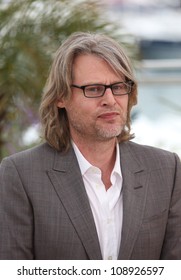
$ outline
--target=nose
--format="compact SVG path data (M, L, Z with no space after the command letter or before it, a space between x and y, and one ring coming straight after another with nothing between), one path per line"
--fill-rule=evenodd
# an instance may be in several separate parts
M111 106L115 105L116 102L115 97L112 92L111 88L106 88L104 95L102 96L101 105L104 106Z

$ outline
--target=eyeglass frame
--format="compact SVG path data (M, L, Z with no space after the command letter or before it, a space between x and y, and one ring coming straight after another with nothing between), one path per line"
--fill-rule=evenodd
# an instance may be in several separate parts
M112 92L113 95L116 96L123 96L131 93L132 85L133 87L134 83L132 80L127 80L129 81L123 82L124 81L114 83L112 84L107 85L101 84L91 84L80 86L73 84L72 83L71 87L77 88L82 90L85 97L88 98L96 98L104 96L105 93L108 88L110 88ZM102 94L97 96L87 96L85 92L85 88L89 86L104 86L104 90ZM128 86L129 91L123 94L115 94L112 89L113 86L119 84L126 84L124 85Z

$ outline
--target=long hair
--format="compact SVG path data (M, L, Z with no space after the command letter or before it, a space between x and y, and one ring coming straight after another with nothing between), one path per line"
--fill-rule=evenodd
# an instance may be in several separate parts
M128 108L126 124L120 135L117 137L119 142L127 141L133 138L133 136L130 132L131 128L131 122L130 115L131 109L137 102L137 83L134 77L132 68L128 58L123 49L123 47L111 38L105 35L86 32L77 32L69 36L59 48L56 53L50 71L40 105L40 120L41 120L43 136L47 142L57 150L66 152L70 148L71 138L66 110L61 108L61 109L57 107L57 101L61 98L70 98L71 94L72 74L72 67L75 57L82 54L92 54L105 60L117 75L118 74L121 78L123 74L126 80L131 80L133 84L128 100Z

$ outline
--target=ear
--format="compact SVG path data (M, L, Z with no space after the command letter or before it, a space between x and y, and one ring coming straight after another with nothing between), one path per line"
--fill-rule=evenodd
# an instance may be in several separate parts
M65 108L65 100L62 98L61 98L57 100L57 107L60 108Z

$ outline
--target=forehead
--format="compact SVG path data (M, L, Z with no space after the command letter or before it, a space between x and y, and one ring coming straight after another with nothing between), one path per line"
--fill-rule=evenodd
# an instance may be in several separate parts
M99 57L93 54L83 54L79 55L74 59L72 71L72 77L75 82L75 79L78 83L81 79L88 79L87 82L99 82L99 79L109 77L116 80L123 77L124 75L116 73L112 66L109 65L107 61L106 61L101 57Z
M101 57L98 56L94 54L81 54L77 56L74 59L73 64L73 68L76 69L82 68L86 66L88 66L92 68L96 68L97 65L103 65L107 67L108 67L108 63Z

